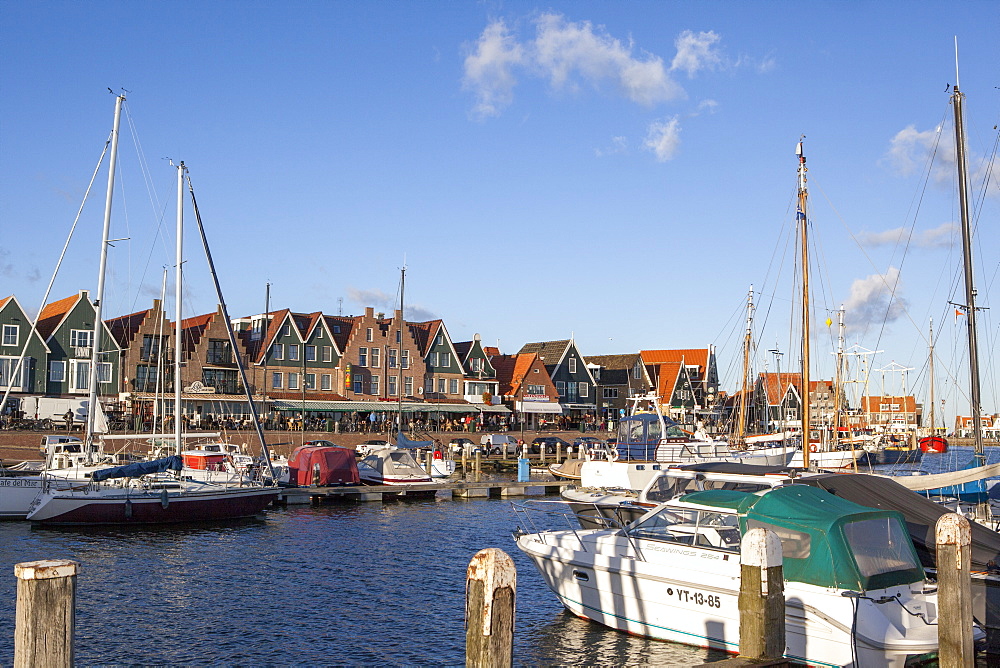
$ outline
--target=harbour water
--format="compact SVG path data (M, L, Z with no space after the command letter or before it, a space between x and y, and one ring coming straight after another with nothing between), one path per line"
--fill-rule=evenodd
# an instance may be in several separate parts
M24 522L0 523L0 595L9 605L0 606L0 665L12 664L16 563L46 558L79 560L76 651L78 665L116 664L205 665L462 665L464 661L464 588L467 563L480 548L500 547L514 558L518 571L515 659L518 665L696 665L719 653L624 635L567 614L544 585L533 566L515 547L509 533L517 525L509 501L496 499L440 500L292 508L267 511L265 519L224 525L147 528L38 528Z

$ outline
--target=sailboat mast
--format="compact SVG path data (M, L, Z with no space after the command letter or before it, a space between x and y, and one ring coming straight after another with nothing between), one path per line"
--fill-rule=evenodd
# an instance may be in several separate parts
M844 341L844 308L843 304L838 311L838 347L836 355L836 364L834 386L834 432L833 437L835 446L838 443L840 434L842 403L843 369Z
M929 436L935 435L935 401L934 356L933 318L930 318L929 331L929 382L930 404L929 420L931 429Z
M125 95L118 95L116 101L111 142L111 148L102 237L97 292L93 303L95 311L89 374L89 391L86 438L88 453L92 452L92 444L97 412L101 336L103 332L102 305L104 295L112 206L115 178L121 110L125 99Z
M952 100L955 124L956 160L958 172L958 182L962 235L965 291L966 304L963 308L967 317L968 348L970 367L970 395L975 454L980 458L983 454L983 441L981 421L980 385L975 301L976 295L973 279L973 268L971 230L969 211L966 143L964 127L964 96L956 85L953 89Z
M174 383L174 420L175 454L180 456L182 449L182 421L181 417L182 399L182 334L182 290L183 280L182 273L183 245L183 191L184 165L183 161L177 166L176 241L175 260L176 264L175 283L175 338Z
M398 441L398 436L403 433L403 370L402 366L403 354L403 338L402 333L405 321L404 318L404 302L405 276L406 268L404 264L401 270L400 295L400 311L398 335L399 341L399 349L397 361L398 367L398 374L397 389L399 402L398 406L397 443Z
M809 456L809 440L811 428L810 399L809 393L810 387L809 367L810 363L810 328L808 255L807 214L806 159L803 152L803 143L800 139L797 145L796 154L798 158L798 205L796 217L800 228L801 259L802 267L802 307L801 378L801 416L803 464L807 469L810 465Z
M747 304L747 311L746 328L744 344L742 390L740 395L738 421L736 428L735 441L738 445L743 443L745 435L745 429L748 406L749 378L750 374L750 357L752 342L753 310L753 286L751 285L748 293Z

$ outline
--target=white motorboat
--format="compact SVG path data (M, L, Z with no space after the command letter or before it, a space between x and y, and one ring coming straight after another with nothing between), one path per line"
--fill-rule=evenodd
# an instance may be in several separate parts
M740 541L747 529L762 526L777 533L782 542L785 583L787 658L817 666L903 666L908 658L937 649L937 592L928 585L900 513L866 508L805 485L786 485L758 493L716 489L691 493L662 504L622 530L615 528L514 533L518 547L531 558L549 587L570 612L624 632L736 653L739 639Z
M413 456L410 450L388 446L383 448L372 450L370 454L357 463L362 483L372 485L396 486L432 482L431 477L420 466Z

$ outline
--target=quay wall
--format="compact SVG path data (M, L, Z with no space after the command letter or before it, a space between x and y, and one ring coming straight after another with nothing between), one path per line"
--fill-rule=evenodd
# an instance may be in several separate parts
M265 437L271 450L280 455L288 455L303 442L318 439L331 441L337 445L352 448L370 439L386 439L385 433L365 432L336 433L323 431L265 431ZM68 433L63 429L52 431L0 431L0 459L7 461L13 460L40 459L39 446L42 436ZM428 434L410 435L417 440L434 439L444 445L454 438L468 438L479 444L481 436L489 432L428 432ZM258 441L256 432L252 430L236 430L224 432L226 441L245 445L246 452L253 454L258 451ZM582 434L578 431L548 431L538 432L525 430L523 437L527 443L539 436L555 436L571 442ZM127 442L117 441L118 446L134 452L147 452L149 434L136 434L135 439ZM600 432L589 432L585 435L606 439L612 434ZM505 433L521 439L521 432L517 430ZM73 435L80 436L80 431L74 431Z

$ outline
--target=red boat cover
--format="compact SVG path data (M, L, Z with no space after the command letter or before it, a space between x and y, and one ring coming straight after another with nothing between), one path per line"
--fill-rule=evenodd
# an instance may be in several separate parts
M323 486L360 484L360 478L353 450L340 447L330 447L300 446L294 451L289 461L290 482L303 486L316 485Z

